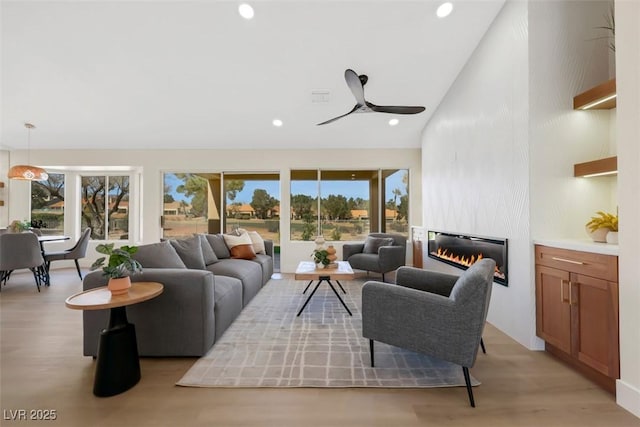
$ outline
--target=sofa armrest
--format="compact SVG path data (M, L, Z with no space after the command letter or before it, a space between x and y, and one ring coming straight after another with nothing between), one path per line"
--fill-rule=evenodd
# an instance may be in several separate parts
M145 268L143 273L132 276L132 282L153 281L162 283L164 287L160 295L150 300L126 307L129 322L135 325L140 356L203 356L213 344L215 339L214 294L214 275L207 270ZM109 310L83 311L84 355L96 357L100 331L108 325ZM85 290L106 285L107 280L99 271L87 275L82 283Z
M433 293L448 297L452 289L459 277L455 275L420 269L406 266L398 269L396 276L396 284L405 287L416 289L421 291Z
M364 248L364 243L354 243L352 244L345 244L342 246L343 256L343 261L347 261L349 257L357 253L362 253Z
M268 255L272 257L274 256L274 244L273 240L269 239L264 239L265 251L266 255Z

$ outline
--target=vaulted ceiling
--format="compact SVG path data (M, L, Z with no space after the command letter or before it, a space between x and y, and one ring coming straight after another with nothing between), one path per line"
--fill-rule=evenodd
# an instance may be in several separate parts
M0 149L26 149L25 121L37 125L31 137L31 149L164 148L250 148L254 149L419 147L422 130L500 9L505 0L453 0L454 10L447 18L438 18L435 11L442 1L423 0L353 1L326 0L248 1L256 11L253 19L245 20L238 13L238 1L195 0L191 1L5 0L1 3L2 36ZM343 77L347 67L370 77L364 89L367 100L380 105L422 105L427 111L416 115L354 114L323 127L315 124L350 111L356 102ZM271 124L276 117L284 122L280 128ZM399 118L397 126L388 126L391 118Z

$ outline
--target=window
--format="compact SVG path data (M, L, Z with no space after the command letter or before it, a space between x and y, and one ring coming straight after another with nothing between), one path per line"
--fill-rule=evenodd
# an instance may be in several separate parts
M322 234L325 239L330 241L349 240L362 240L371 232L392 232L408 236L409 195L408 190L408 170L404 169L388 170L291 170L291 240L314 240L316 235Z
M225 232L230 232L238 227L251 231L257 231L263 238L273 240L275 246L279 246L280 196L279 187L280 183L279 174L267 173L223 173L225 201Z
M92 227L91 238L95 240L115 240L128 239L129 229L129 190L130 176L104 176L81 176L81 228Z
M217 233L221 231L219 210L221 206L220 193L220 187L221 173L179 173L169 172L164 174L163 179L164 190L162 224L162 232L163 238L182 238L201 233Z
M35 228L40 228L43 234L64 234L64 208L65 174L51 173L46 181L33 181L31 184L31 225Z

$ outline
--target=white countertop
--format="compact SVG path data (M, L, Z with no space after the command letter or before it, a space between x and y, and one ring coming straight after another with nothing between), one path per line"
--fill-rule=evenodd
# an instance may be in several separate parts
M541 245L563 249L581 251L601 254L618 256L619 250L619 246L616 244L600 243L594 242L590 239L534 239L533 243L537 245Z

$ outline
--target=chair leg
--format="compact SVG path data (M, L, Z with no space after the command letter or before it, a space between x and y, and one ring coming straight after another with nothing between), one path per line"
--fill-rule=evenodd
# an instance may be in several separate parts
M481 343L480 341L481 348L484 354L486 354L486 350L485 345L482 337L481 339Z
M33 273L37 288L38 292L40 292L40 279L38 274L35 268L31 269L32 272Z
M382 273L382 282L385 282L385 275L386 274Z
M374 340L370 339L369 342L370 357L371 363L371 367L374 367Z
M79 276L81 281L83 279L81 273L80 267L79 264L78 259L74 259L75 265Z
M470 378L469 371L467 367L462 367L466 385L467 390L470 403L471 407L475 408L475 404Z

